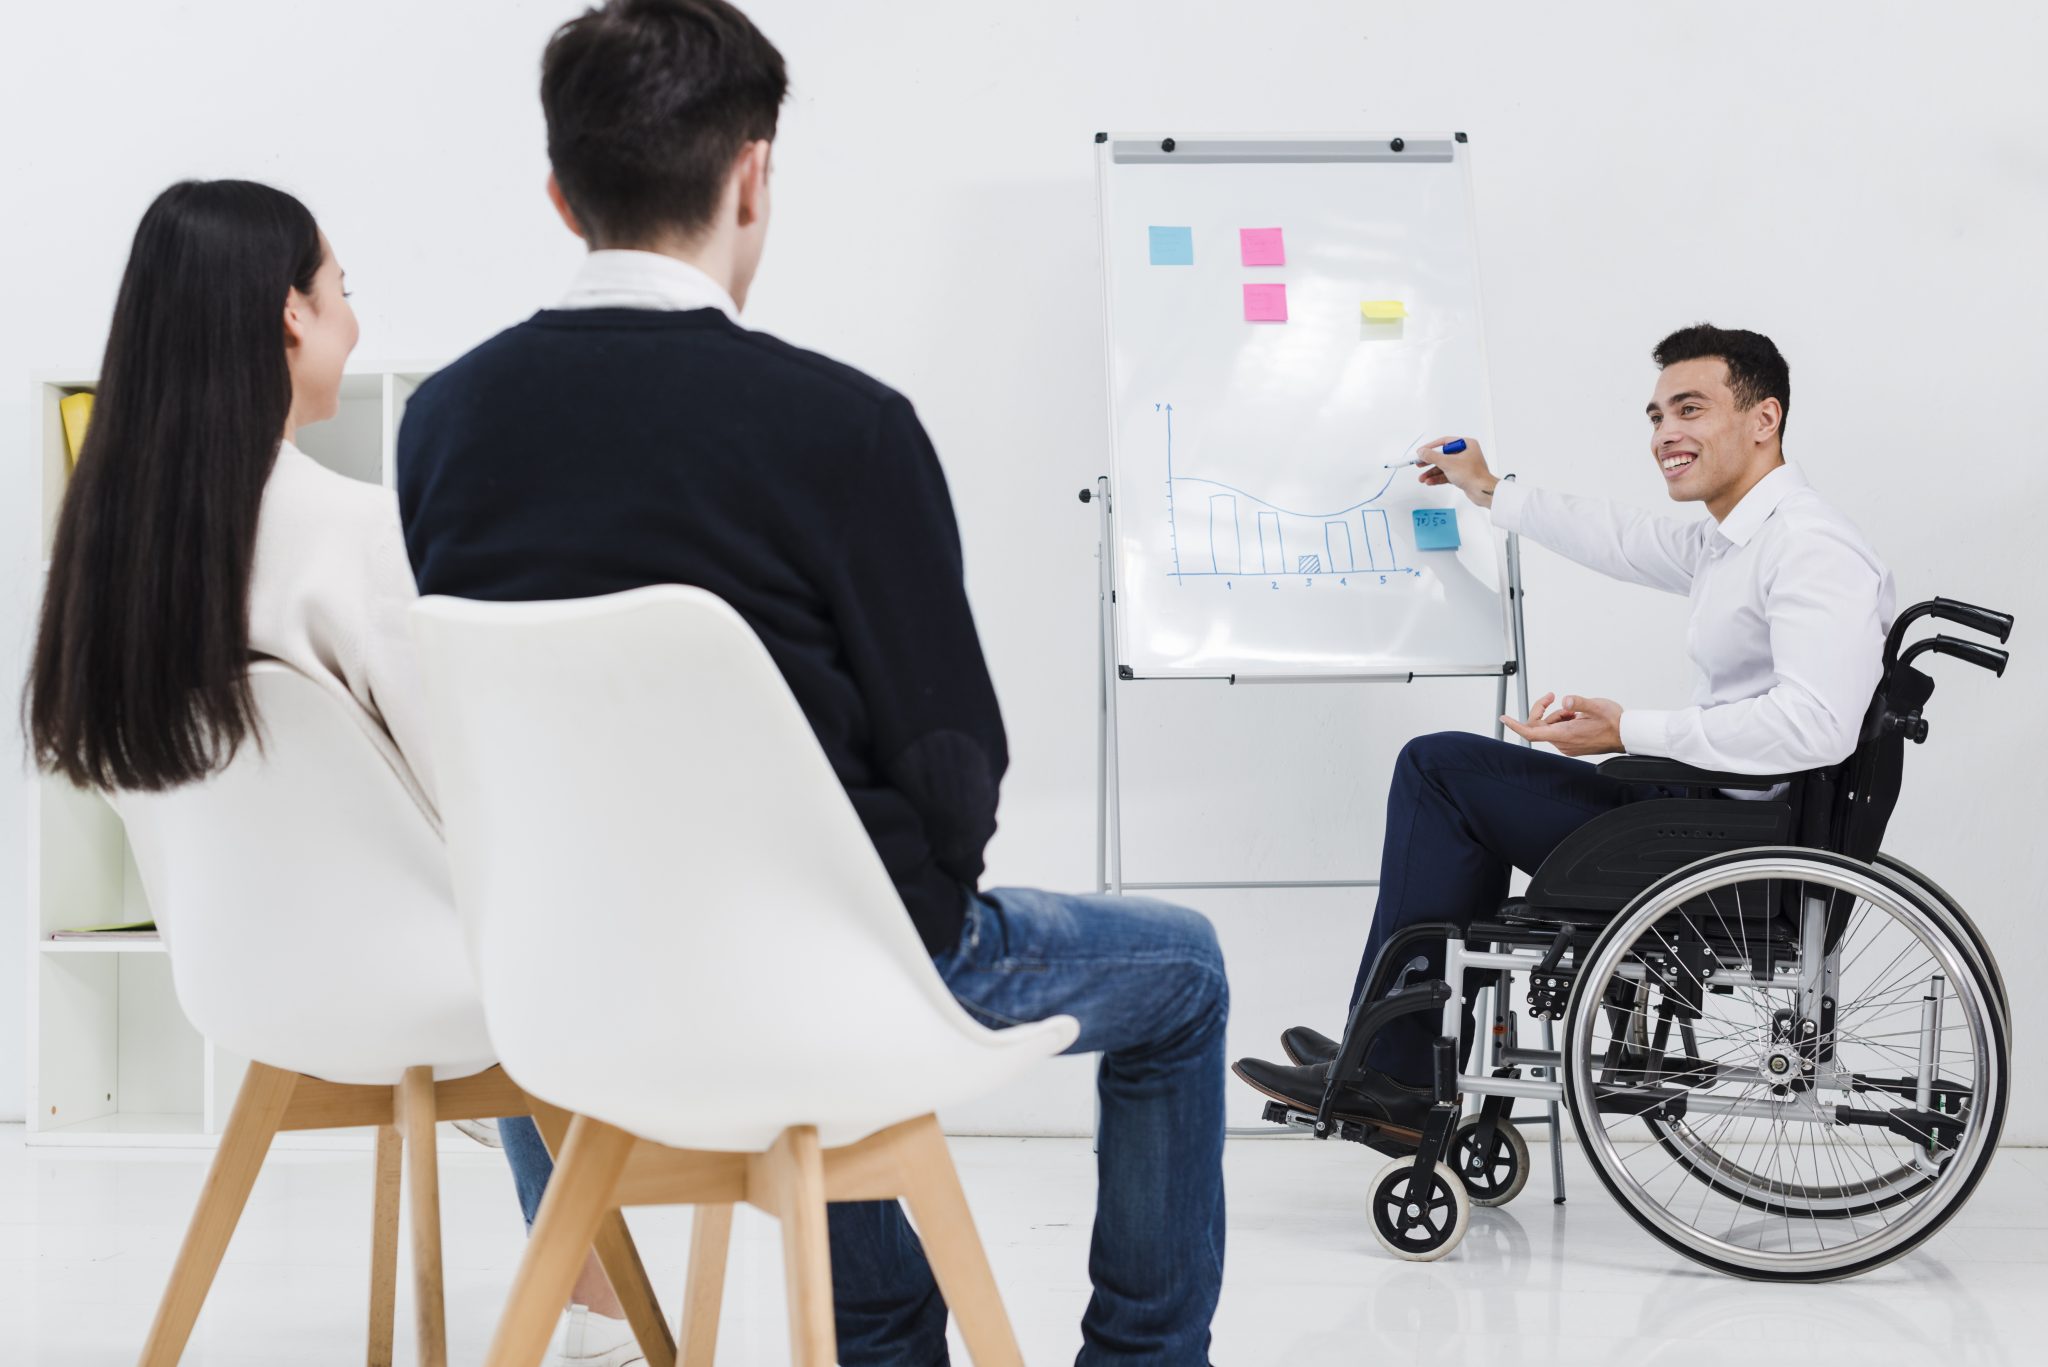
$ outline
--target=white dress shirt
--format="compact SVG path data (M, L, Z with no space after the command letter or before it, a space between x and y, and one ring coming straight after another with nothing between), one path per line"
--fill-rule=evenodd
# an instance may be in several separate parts
M1889 572L1854 526L1819 496L1795 467L1783 464L1759 481L1723 520L1676 521L1607 502L1500 483L1493 495L1493 522L1611 577L1691 598L1688 653L1697 673L1692 705L1670 711L1624 706L1620 727L1622 745L1631 754L1667 757L1697 767L1744 774L1791 773L1844 761L1855 749L1863 717L1880 678L1883 640L1894 618L1894 585Z
M717 308L738 325L740 311L728 291L706 272L675 257L648 251L607 249L589 252L566 295L554 307L566 310L613 308L677 311Z

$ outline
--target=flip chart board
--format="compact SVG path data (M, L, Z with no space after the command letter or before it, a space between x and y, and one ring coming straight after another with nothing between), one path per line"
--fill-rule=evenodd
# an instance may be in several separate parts
M1491 444L1491 425L1466 141L1460 136L1187 137L1109 134L1098 140L1099 205L1106 296L1118 661L1129 677L1499 674L1514 652L1502 536L1455 490L1422 486L1410 460L1421 442L1453 434Z

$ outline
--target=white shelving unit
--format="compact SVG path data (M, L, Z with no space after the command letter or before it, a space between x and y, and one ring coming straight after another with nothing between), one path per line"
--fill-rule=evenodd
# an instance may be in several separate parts
M28 955L27 1143L49 1145L210 1146L222 1130L246 1063L204 1040L181 1013L173 994L169 959L160 940L53 941L52 933L70 928L152 919L120 821L106 801L59 778L40 776L31 784L26 866ZM338 417L299 432L298 445L318 462L350 477L389 486L393 483L396 435L405 404L436 363L351 368L344 380ZM96 388L95 376L78 370L35 379L31 405L41 560L45 568L69 470L58 403L67 395ZM282 1135L279 1144L358 1146L366 1137Z

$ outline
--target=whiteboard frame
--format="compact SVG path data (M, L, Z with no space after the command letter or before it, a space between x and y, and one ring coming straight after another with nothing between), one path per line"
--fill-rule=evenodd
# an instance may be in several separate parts
M1493 430L1489 355L1485 334L1483 285L1477 266L1477 239L1469 141L1464 133L1399 133L1199 134L1187 137L1161 132L1096 133L1098 243L1101 257L1105 415L1109 438L1112 490L1123 470L1118 443L1116 335L1109 211L1111 169L1118 164L1225 164L1254 162L1370 164L1417 160L1454 163L1463 181L1466 235L1473 261L1474 332L1483 384L1480 404L1488 433ZM1120 537L1106 543L1109 625L1104 633L1116 677L1123 680L1211 680L1231 683L1280 682L1408 682L1420 677L1506 677L1517 672L1522 649L1519 613L1518 557L1510 553L1509 538L1489 524L1501 612L1500 663L1417 661L1421 668L1288 673L1255 671L1212 673L1172 671L1138 674L1123 653L1131 639L1126 593L1127 575ZM1114 512L1106 512L1112 532Z

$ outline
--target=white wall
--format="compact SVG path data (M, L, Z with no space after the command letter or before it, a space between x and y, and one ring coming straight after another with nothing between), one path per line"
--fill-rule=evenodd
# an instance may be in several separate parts
M1092 880L1093 520L1074 492L1106 464L1090 135L1096 130L1466 130L1472 135L1501 462L1531 480L1653 504L1663 497L1643 455L1650 344L1672 326L1704 318L1770 332L1794 364L1791 453L1889 556L1907 600L1940 592L2016 611L2021 623L2007 680L1946 670L1891 843L1976 909L2015 982L2020 1071L2037 1084L2048 1012L2024 975L2048 950L2037 893L2044 876L2043 594L2036 559L2043 476L2034 417L2048 219L2048 104L2033 58L2048 40L2043 10L2012 4L1390 5L1347 0L1284 4L757 0L751 12L788 56L796 85L777 153L775 228L749 321L870 369L913 396L945 457L965 534L972 588L1016 754L992 862L997 880L1080 888ZM62 6L11 9L0 37L0 161L9 191L0 229L0 690L11 701L32 605L26 383L33 369L96 359L129 234L147 200L174 177L239 175L276 181L305 197L339 248L357 294L366 358L451 355L550 298L578 256L539 195L545 167L534 73L542 40L571 3L215 3L111 5L85 22ZM1369 875L1386 761L1410 730L1484 723L1491 697L1471 689L1131 695L1132 877ZM1682 603L1612 586L1534 550L1527 564L1534 684L1665 706L1683 697ZM1205 898L1224 928L1239 989L1238 1049L1271 1052L1271 1031L1295 1017L1334 1025L1368 906L1354 897ZM0 784L0 1117L21 1106L21 787ZM970 1119L1024 1127L1086 1121L1086 1073L1072 1067ZM2009 1135L2048 1140L2048 1097L2023 1084Z

